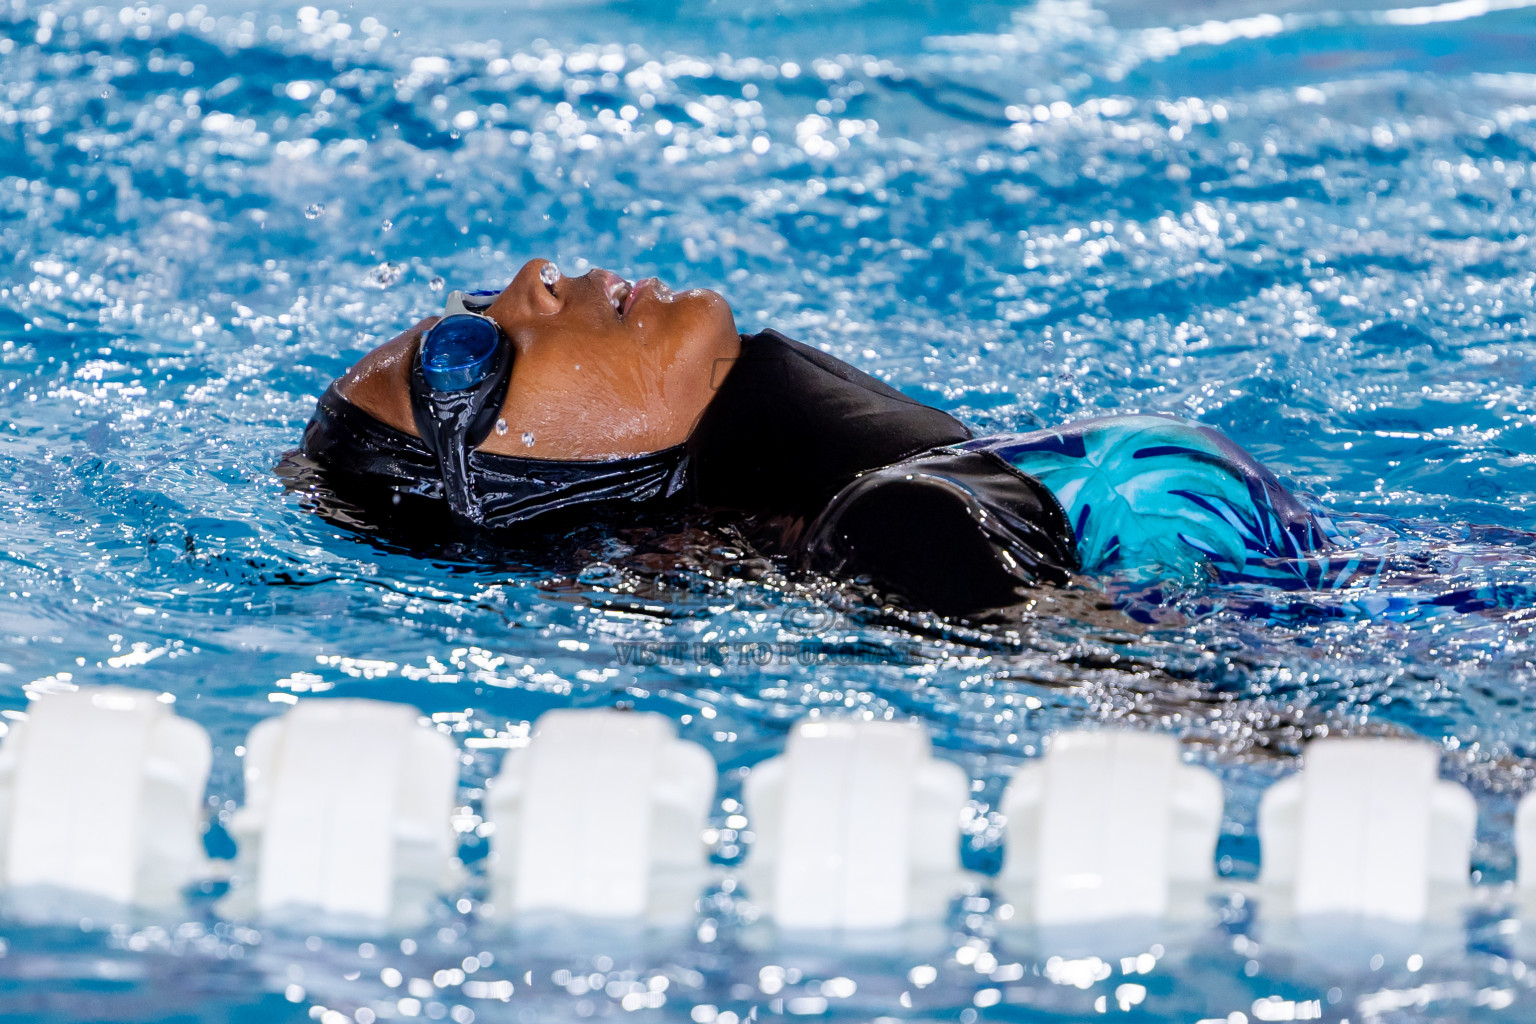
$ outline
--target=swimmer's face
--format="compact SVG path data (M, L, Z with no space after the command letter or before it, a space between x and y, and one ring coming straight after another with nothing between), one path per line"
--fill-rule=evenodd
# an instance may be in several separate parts
M481 445L484 450L516 456L556 459L600 459L658 451L686 440L739 351L740 343L730 306L716 292L700 289L674 293L651 277L633 285L607 270L594 269L580 278L564 278L547 260L535 259L525 265L487 311L513 343L515 355L507 396L500 414L507 428L494 430ZM414 435L408 375L422 335L435 321L434 317L366 355L338 383L341 395L382 421Z
M684 441L714 394L714 388L739 352L739 339L730 307L719 294L702 288L675 293L652 277L632 284L608 270L595 269L578 278L565 277L546 259L527 262L487 312L512 341L516 352L503 414L507 433L493 432L481 447L508 454L555 459L589 459L653 452Z

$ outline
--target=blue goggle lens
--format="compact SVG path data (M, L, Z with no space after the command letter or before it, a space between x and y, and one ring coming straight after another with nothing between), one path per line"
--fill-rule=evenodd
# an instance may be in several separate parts
M428 385L437 391L456 391L470 388L481 382L492 370L501 338L496 324L487 318L468 314L457 314L444 318L431 328L422 343L421 360L423 375Z

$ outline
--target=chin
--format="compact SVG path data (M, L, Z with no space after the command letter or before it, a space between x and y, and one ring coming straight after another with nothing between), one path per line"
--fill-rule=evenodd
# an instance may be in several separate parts
M733 311L727 301L717 292L707 289L693 289L678 296L677 303L687 303L689 316L700 326L714 327L723 332L736 333Z

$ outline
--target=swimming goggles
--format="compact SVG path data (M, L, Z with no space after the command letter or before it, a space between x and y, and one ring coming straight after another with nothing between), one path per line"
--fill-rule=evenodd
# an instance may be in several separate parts
M499 293L494 291L454 292L447 299L445 315L424 335L411 371L411 398L414 421L422 441L438 462L445 496L454 512L480 525L485 515L470 479L469 453L488 435L495 424L507 392L514 354L511 342L486 312Z

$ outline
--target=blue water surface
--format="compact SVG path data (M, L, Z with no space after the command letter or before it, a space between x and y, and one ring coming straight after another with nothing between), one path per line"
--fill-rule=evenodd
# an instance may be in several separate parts
M1350 733L1424 736L1444 748L1446 771L1478 796L1482 909L1411 956L1311 958L1267 937L1240 895L1212 906L1219 923L1146 946L1153 959L1082 956L1013 931L984 887L957 904L951 921L875 950L775 938L738 891L714 892L687 934L629 934L579 927L536 937L479 921L477 871L424 931L363 941L219 919L200 895L182 920L0 921L0 1018L37 1020L554 1020L599 1017L728 1024L783 1015L858 1020L1536 1020L1520 929L1498 887L1513 877L1512 813L1536 756L1530 609L1536 602L1536 351L1529 342L1536 296L1536 15L1526 0L1192 0L945 4L909 2L398 3L153 6L0 1L0 710L14 717L36 695L91 682L156 688L215 736L209 850L229 855L223 824L241 799L239 744L252 725L298 701L357 695L414 703L464 745L463 858L482 859L481 786L545 708L626 704L670 714L723 768L712 836L722 866L750 855L750 830L732 826L743 776L813 710L920 718L975 782L964 857L981 872L998 864L1003 783L1054 731L1113 723L1176 733L1227 787L1219 869L1238 885L1257 872L1256 804L1310 737ZM1021 431L1106 412L1170 412L1216 426L1334 512L1351 542L1398 567L1378 589L1323 595L1103 580L1048 594L1010 623L972 628L883 611L866 593L785 576L745 550L723 574L719 536L577 538L554 566L423 559L318 519L274 473L327 383L373 346L440 307L447 287L497 286L531 255L721 290L745 331L771 326L835 353L984 431ZM1490 607L1428 608L1425 600L1468 591L1501 595Z

